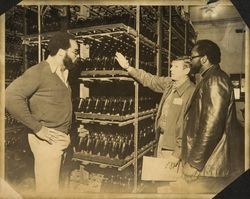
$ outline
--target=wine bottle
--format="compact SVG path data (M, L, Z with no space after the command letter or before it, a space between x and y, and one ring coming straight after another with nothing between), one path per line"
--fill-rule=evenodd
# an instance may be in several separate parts
M122 141L124 141L122 143L122 147L119 158L121 159L125 159L129 154L128 153L128 141L125 137Z
M83 137L81 142L80 147L81 151L86 151L87 149L88 135L87 135Z
M111 145L112 143L109 153L109 157L111 158L115 158L117 154L118 150L117 152L118 146L118 144L115 138L113 138L115 137L111 138Z
M102 141L103 145L102 143L102 147L100 151L100 155L103 156L107 156L107 155L109 151L109 141L107 136L105 135L104 134Z
M81 147L83 139L83 137L77 137L76 145L75 148L76 152L80 152L81 151Z
M92 98L90 97L88 97L85 99L86 101L85 105L84 103L85 107L83 110L83 112L88 113L89 113L91 108Z
M119 111L121 116L123 116L127 114L127 112L129 104L128 105L129 101L128 103L128 98L123 98L121 105L121 107L120 111Z
M121 135L120 137L119 135L116 139L118 144L117 149L117 154L119 159L121 159L122 146L123 142Z
M133 97L130 97L129 100L128 109L127 110L127 114L131 114L134 113L134 101Z
M95 132L93 136L94 142L93 143L92 154L96 155L97 154L99 153L100 147L100 138L97 132Z
M104 103L102 107L102 109L101 113L104 114L108 114L109 107L109 103L110 103L108 98L107 97L103 97Z
M100 108L99 109L100 103L100 98L98 97L96 97L94 101L95 102L92 110L93 113L98 113L98 112Z
M93 144L93 139L91 135L89 134L87 137L86 147L85 150L87 153L91 153L92 152Z

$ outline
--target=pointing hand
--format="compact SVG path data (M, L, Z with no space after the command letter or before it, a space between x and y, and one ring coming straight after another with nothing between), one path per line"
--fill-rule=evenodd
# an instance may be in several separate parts
M129 64L128 60L120 53L118 52L116 52L116 54L115 58L123 69L128 69L130 67Z

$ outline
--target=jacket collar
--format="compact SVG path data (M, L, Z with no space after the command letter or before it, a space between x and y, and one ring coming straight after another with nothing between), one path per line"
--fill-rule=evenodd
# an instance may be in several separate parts
M219 67L219 65L212 65L212 66L201 71L200 70L200 74L204 79L204 77L208 72L209 71L213 70L214 69Z

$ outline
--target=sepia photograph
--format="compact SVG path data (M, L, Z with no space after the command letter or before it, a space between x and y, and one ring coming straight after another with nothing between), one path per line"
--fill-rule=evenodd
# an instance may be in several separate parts
M40 1L24 0L7 9L0 17L1 99L0 168L0 198L158 198L212 198L232 183L250 167L249 152L249 100L249 29L241 14L230 0L196 0L136 1L54 0Z

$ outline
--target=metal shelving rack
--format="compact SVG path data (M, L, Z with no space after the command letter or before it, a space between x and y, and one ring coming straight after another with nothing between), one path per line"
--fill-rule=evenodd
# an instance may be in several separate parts
M19 38L19 41L24 35L24 30L21 30L21 27L24 27L22 23L18 20L17 22L14 17L14 19L11 18L17 13L21 16L21 20L24 19L24 11L25 10L21 9L12 8L12 9L7 12L6 11L6 15L5 30L6 38L9 36L15 38ZM5 61L8 62L18 62L23 61L24 57L23 56L25 55L19 52L18 55L15 51L15 46L11 49L13 52L7 52L7 48L10 44L11 43L6 42L5 49L6 47ZM14 123L16 124L8 125L6 126L5 131L6 133L10 133L26 129L26 127L20 123ZM12 77L10 77L6 76L5 79L5 85L6 87L18 76ZM19 70L19 76L23 70L24 72L24 67L20 64L16 70ZM16 29L12 27L16 22L20 25L18 29ZM6 69L5 76L8 69L7 67ZM19 45L21 44L11 44L13 45Z
M89 153L76 152L74 155L73 159L79 161L83 162L85 164L92 163L97 165L113 167L121 171L125 169L131 165L135 163L133 155L135 152L131 155L133 156L129 156L123 160L119 160L96 155L88 154ZM140 158L155 147L156 141L151 141L151 142L141 148L137 151L137 159Z
M138 102L139 94L139 85L136 81L134 84L135 104L135 112L131 115L124 116L120 116L93 114L76 113L76 119L84 123L96 122L103 125L108 124L116 124L119 126L124 126L130 124L134 124L134 150L133 155L128 157L127 159L121 160L116 159L114 160L109 158L92 155L81 153L75 153L72 159L84 162L84 163L89 162L94 163L92 164L107 165L116 168L120 171L124 169L133 164L134 168L134 187L133 192L137 192L138 172L137 174L138 169L137 162L138 158L140 158L146 153L154 148L156 143L157 142L153 141L145 146L138 150L138 123L139 121L147 118L154 117L156 113L156 109L146 111L138 113L139 101ZM116 24L93 27L87 28L85 31L90 33L92 37L101 35L103 36L107 34L110 35L123 33L130 37L133 37L135 40L136 56L135 54L135 68L139 68L139 45L141 41L150 48L154 48L158 45L147 38L140 34L140 22L138 19L136 22L136 30L123 24ZM114 79L129 81L133 81L133 78L119 77L111 77L101 78L95 77L97 78L79 78L83 81L113 81ZM80 38L88 37L89 36L79 34L80 30L79 29L75 30L68 30L72 33L78 32L77 37ZM140 17L140 8L138 5L136 8L136 18L139 19ZM91 74L98 75L102 74L97 71L87 72L87 74ZM122 76L123 74L127 75L126 71L120 71L116 74ZM99 33L94 34L96 28ZM100 33L101 29L103 32ZM108 30L108 33L105 32Z
M163 17L162 21L163 31L165 31L165 33L164 34L168 36L168 41L164 46L164 42L162 45L162 53L166 55L167 55L168 71L167 75L168 74L170 74L171 61L177 57L181 55L185 55L190 54L190 51L196 40L197 35L196 34L194 30L194 28L190 20L187 18L184 19L174 8L173 6L169 6L168 9L168 18L164 17ZM181 34L173 25L173 15L184 23L184 32ZM178 48L178 47L174 45L172 41L174 36L181 40L183 44L183 50L179 49ZM172 52L175 50L179 51L177 52L179 53Z
M119 126L123 126L134 123L135 119L135 115L134 113L129 115L122 116L112 115L101 114L91 113L87 113L75 112L76 118L77 120L81 120L83 124L84 123L99 123L104 125L107 124L116 124ZM144 111L138 113L138 121L149 118L154 118L156 114L157 110L158 109L153 109Z

